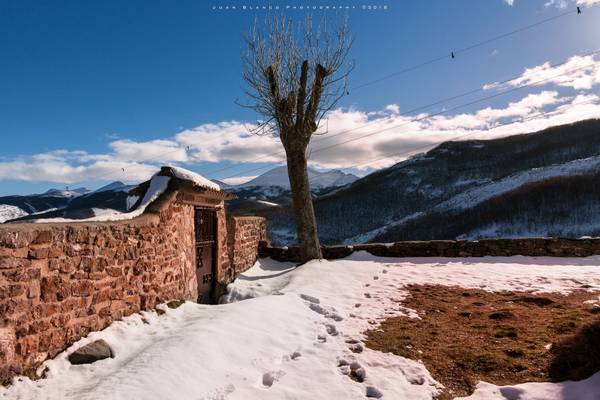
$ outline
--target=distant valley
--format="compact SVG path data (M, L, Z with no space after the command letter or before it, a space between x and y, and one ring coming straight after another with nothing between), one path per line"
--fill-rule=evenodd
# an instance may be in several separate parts
M475 239L493 237L560 236L567 237L600 236L600 120L594 119L548 129L538 132L491 140L474 140L443 143L429 151L360 178L337 170L325 171L309 170L320 237L327 244L341 243L350 244L374 241L449 239ZM0 197L0 222L62 217L73 219L89 218L106 209L127 211L129 185L115 182L94 191L82 188L66 190L53 189L41 194ZM229 213L261 215L267 218L270 237L275 244L288 245L295 242L295 230L287 167L275 168L241 185L227 185L217 181L223 189L237 196L227 204Z
M51 189L41 194L6 196L0 198L0 223L12 220L18 220L23 221L36 219L59 218L80 219L94 217L94 209L111 209L119 211L127 211L127 192L135 185L127 185L121 182L113 182L94 191L86 188L68 189Z

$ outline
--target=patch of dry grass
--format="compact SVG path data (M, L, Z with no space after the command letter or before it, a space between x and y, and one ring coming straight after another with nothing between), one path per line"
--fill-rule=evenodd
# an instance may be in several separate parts
M398 317L385 320L379 329L368 331L366 345L370 348L422 361L435 379L443 384L448 389L440 398L444 399L471 394L476 384L482 380L500 385L504 385L535 381L556 381L584 379L600 369L600 320L597 307L584 301L597 298L598 294L581 290L568 295L554 293L539 295L515 292L492 292L437 285L412 285L407 288L410 294L401 304L417 311L421 319Z

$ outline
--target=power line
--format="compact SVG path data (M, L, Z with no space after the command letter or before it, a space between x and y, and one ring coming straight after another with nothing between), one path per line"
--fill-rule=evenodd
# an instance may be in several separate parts
M464 53L485 45L499 40L531 29L541 25L561 18L571 14L581 14L581 10L578 6L576 9L567 11L562 13L513 30L467 46L450 52L450 55L445 54L414 65L372 81L367 82L351 88L349 90L354 91L391 78L406 73L419 69L433 63L448 59L449 57L453 59L456 55ZM468 92L459 96L443 100L441 101L447 101L473 93ZM421 108L420 109L425 108L438 104L439 103L435 103ZM209 173L221 172L218 170L212 171ZM415 112L419 109L417 109L408 112Z
M582 14L578 6L577 9L568 11L499 35L493 37L450 52L451 58L455 58L455 56L496 41L536 27L543 24L556 20L571 14ZM352 88L349 90L356 90L382 81L423 67L436 62L450 58L447 54L411 66L404 69ZM483 90L483 88L479 88L426 105L398 115L403 115L432 107L441 103L470 95ZM162 160L167 160L167 156L183 151L190 151L190 145L185 148L178 148L163 154L157 157L150 158L143 160L137 160L134 162L143 162L145 163ZM366 126L359 126L346 131L339 132L313 141L318 142L321 140L327 140L339 135L363 128ZM244 163L253 163L274 155L280 155L282 151L276 153L268 154ZM232 165L208 172L210 175L240 166L238 165ZM113 175L113 171L106 174L94 177L96 181ZM123 173L130 167L121 167ZM500 82L500 84L508 82L509 80ZM217 142L217 138L209 143ZM223 137L229 134L222 134Z
M343 167L345 169L356 168L360 166L371 164L385 159L394 158L413 154L418 151L432 148L446 142L453 141L482 133L481 131L477 131L451 137L439 142L435 142L422 146L414 147L405 151L382 157L365 162ZM558 110L551 110L553 111L539 112L526 118L522 119L519 121L512 121L492 127L491 129L496 129L518 123L523 123L547 115L554 114L558 114ZM577 103L570 104L570 107L595 103L595 99ZM270 166L264 166L254 169L255 170L263 169ZM591 114L584 115L587 117L597 114L595 113Z
M453 141L482 133L480 130L476 132L472 132L448 138L448 139L441 142L436 142L426 145L412 148L408 150L357 164L345 167L343 169L356 168L360 166L371 164L386 159L399 157L413 154L418 151L428 149L449 141ZM559 110L551 110L553 111L540 112L518 121L512 121L492 127L491 129L496 129L518 123L522 123L539 118L539 117L554 114L559 114ZM570 104L570 108L582 105L595 103L595 99L582 102ZM589 117L598 113L591 113L584 116Z
M542 79L532 83L520 86L488 96L444 110L403 124L383 129L379 131L364 135L328 146L313 151L313 153L322 151L348 143L388 131L410 123L418 122L454 111L498 97L507 94L529 87L538 85L549 80L565 75L567 73L562 73L549 78ZM596 64L592 63L569 71L569 73L575 72L589 67ZM594 53L600 52L599 50Z
M576 10L570 10L552 17L545 19L500 35L478 42L457 50L451 51L448 55L448 53L417 64L385 76L362 84L349 89L351 90L357 90L380 82L406 73L443 60L453 59L458 55L474 49L499 40L536 27L543 24L553 21L571 14L576 14L579 12Z
M369 137L394 129L414 123L419 122L473 105L488 100L507 94L529 87L535 86L558 77L588 68L596 63L592 63L546 78L503 91L472 101L429 115L412 120L364 135L317 149L312 151L313 154L332 148ZM220 179L228 179L269 167L270 166L263 166L240 172L237 174ZM552 69L563 65L567 63L568 59L560 63L551 66ZM583 55L586 56L594 55L600 52L600 50L596 50Z
M474 94L486 90L484 87L480 86L480 87L455 95L421 106L412 109L398 114L395 116L406 116L416 112L425 110L434 106ZM207 172L209 174L214 174L239 167L244 164L251 164L270 157L280 155L285 153L283 149L277 151L263 155L240 164L231 165ZM313 140L312 143L318 143L325 140L329 140L338 136L361 129L366 128L373 124L376 121L370 121L363 125L332 134ZM509 82L515 80L521 76L520 74L496 83L500 86ZM567 59L559 63L552 65L551 68L556 68L566 64L569 61L569 57ZM583 55L587 56L595 54L599 52L597 51Z

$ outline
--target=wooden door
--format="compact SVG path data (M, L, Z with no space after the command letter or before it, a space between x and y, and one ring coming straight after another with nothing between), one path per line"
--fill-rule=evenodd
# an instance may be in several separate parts
M216 272L216 213L214 209L204 208L195 208L195 239L196 261L196 273L198 284L198 303L210 303L215 286Z

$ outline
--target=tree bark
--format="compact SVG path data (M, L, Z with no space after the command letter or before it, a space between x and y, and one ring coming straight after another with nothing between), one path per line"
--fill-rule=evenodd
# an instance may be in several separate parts
M304 262L314 259L321 259L322 255L321 248L318 236L315 216L308 175L308 170L306 152L306 146L295 146L293 145L286 149L288 174L290 182L298 236L302 261Z

